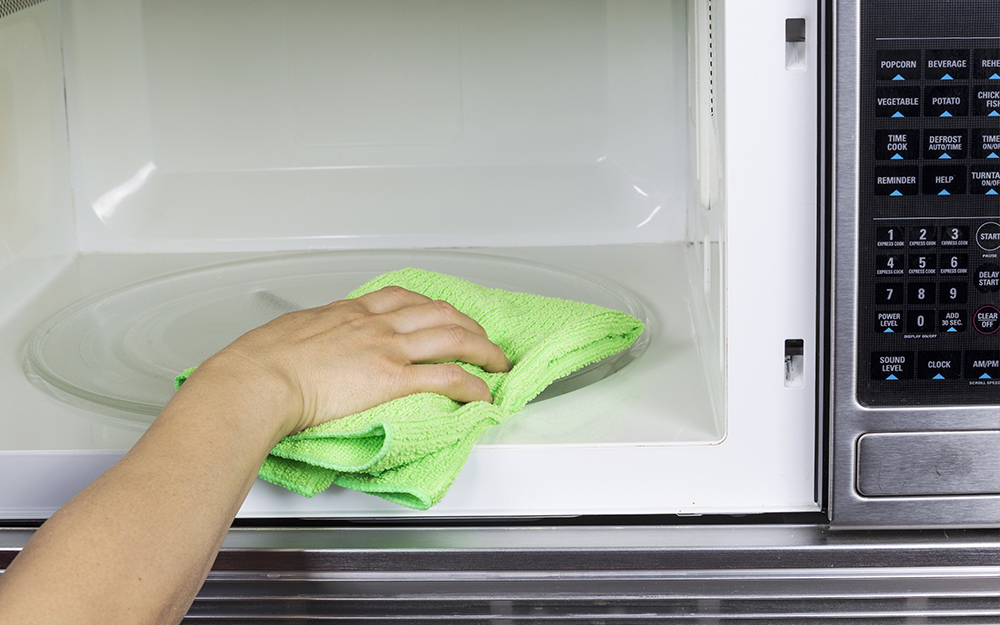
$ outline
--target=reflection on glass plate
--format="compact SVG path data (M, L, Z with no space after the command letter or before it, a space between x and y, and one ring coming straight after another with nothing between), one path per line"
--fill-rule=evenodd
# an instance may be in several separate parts
M89 297L61 311L41 325L30 338L24 367L32 381L55 397L74 406L142 423L150 423L173 394L172 380L177 373L206 359L238 336L288 311L322 305L345 297L351 291L380 274L405 267L417 267L460 277L487 286L593 303L630 313L647 323L646 312L637 298L624 288L591 275L503 257L460 252L405 252L330 252L283 255L208 266L156 278ZM642 353L648 340L644 334L632 348L581 370L550 385L535 401L558 396L609 376Z

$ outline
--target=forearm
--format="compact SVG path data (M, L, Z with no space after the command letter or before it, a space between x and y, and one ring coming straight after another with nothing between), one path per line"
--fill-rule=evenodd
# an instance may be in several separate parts
M192 387L178 394L124 459L58 511L35 535L0 583L0 615L12 622L79 622L80 615L92 615L93 622L161 623L179 621L206 576L230 524L252 484L257 470L279 434L273 424L275 405L260 399L268 394L239 392L238 380L213 379L209 373L192 379Z
M415 392L438 392L458 401L490 400L487 383L455 364L445 364L458 360L482 366L486 371L506 371L511 364L478 323L446 304L392 286L361 297L284 315L245 335L201 365L127 455L44 524L0 579L0 623L167 623L180 621L208 572L222 540L267 453L285 435Z

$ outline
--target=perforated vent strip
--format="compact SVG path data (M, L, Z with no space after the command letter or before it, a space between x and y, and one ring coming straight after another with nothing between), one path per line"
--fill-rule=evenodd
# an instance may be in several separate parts
M714 61L713 18L713 5L712 0L708 0L707 4L708 26L708 59L709 81L709 92L710 114L714 119Z
M1 19L19 11L40 3L46 0L0 0L0 19Z

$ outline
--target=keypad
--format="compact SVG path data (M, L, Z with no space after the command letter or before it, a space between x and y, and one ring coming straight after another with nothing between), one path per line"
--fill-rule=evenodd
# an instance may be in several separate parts
M859 269L859 328L859 400L866 405L957 405L995 402L1000 395L1000 52L988 38L879 39L865 63L861 128L860 172L869 172L860 196Z

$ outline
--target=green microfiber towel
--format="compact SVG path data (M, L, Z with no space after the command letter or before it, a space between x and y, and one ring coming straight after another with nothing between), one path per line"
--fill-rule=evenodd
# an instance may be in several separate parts
M555 380L631 346L644 329L642 323L631 315L590 304L488 288L444 274L410 268L383 274L350 294L354 298L393 284L438 300L443 300L477 321L514 364L510 372L488 373L478 366L460 363L465 369L487 381L494 401L462 404L438 394L422 393L397 399L341 419L333 420L281 440L260 469L259 477L309 497L334 484L369 493L411 508L425 510L438 503L459 473L481 433L519 410ZM189 369L174 382L178 387L190 373Z

